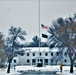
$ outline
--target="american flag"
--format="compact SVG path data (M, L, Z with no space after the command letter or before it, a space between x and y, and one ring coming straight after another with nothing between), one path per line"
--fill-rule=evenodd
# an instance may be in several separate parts
M41 23L41 27L47 29L48 29L48 26L46 26L42 24Z

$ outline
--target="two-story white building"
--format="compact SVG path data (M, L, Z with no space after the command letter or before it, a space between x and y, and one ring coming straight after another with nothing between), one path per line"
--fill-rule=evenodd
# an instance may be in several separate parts
M63 52L61 57L58 49L58 48L49 49L47 46L47 48L45 47L40 47L40 49L37 47L33 47L31 48L25 48L24 51L26 52L22 53L20 54L22 55L16 55L18 56L14 57L13 62L12 60L13 65L32 65L30 66L34 65L32 66L37 66L39 61L39 59L42 65L43 66L50 65L54 65L58 64L63 63L63 65L70 65L70 61L68 56L65 51L65 49Z

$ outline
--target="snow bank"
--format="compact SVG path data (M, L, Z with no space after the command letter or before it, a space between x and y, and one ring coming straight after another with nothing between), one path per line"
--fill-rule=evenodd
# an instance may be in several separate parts
M39 72L40 71L40 72L44 72L45 73L45 72L53 72L53 73L56 73L56 75L76 75L76 67L74 67L74 73L69 73L69 70L70 70L70 66L63 66L63 70L62 73L60 72L60 66L59 65L54 65L54 66L45 66L45 67L24 66L24 65L23 66L16 66L16 69L14 70L14 69L11 69L10 74L8 74L6 72L7 69L0 69L0 75L18 75L22 73L20 71L22 71L22 72L27 72L28 74L29 72ZM56 72L57 72L57 73Z
M59 71L59 69L58 68L54 68L51 66L40 67L28 66L17 66L16 69L18 71L32 71L30 70L37 71Z

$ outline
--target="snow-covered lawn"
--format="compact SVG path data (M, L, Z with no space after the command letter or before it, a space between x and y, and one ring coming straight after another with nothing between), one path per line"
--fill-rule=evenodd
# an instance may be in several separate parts
M33 72L37 71L35 72L39 71L43 71L41 72L48 71L50 72L51 70L51 72L54 71L59 71L55 74L60 75L76 75L76 67L74 67L74 73L69 73L70 67L71 66L63 66L63 70L61 74L60 70L60 66L58 65L51 66L39 67L30 66L26 66L22 65L24 66L16 66L15 69L15 71L12 67L10 74L7 74L6 71L8 69L0 69L0 75L19 75L20 74L19 71L26 71L24 72L35 71Z
M70 66L63 66L63 70L61 74L60 70L60 66L58 65L53 65L55 66L51 66L39 67L27 66L17 66L16 69L18 71L59 71L55 74L60 75L76 75L76 67L74 67L74 73L69 73L70 71Z
M19 75L20 73L12 69L11 68L10 73L7 73L7 69L0 69L0 75Z

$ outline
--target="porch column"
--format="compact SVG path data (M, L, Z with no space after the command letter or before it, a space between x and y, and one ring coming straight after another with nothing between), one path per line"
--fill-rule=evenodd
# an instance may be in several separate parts
M32 59L30 59L30 64L32 67Z
M48 65L50 65L50 59L48 59Z
M36 60L36 67L37 65L37 58Z
M44 57L43 60L43 66L45 66L44 63Z

